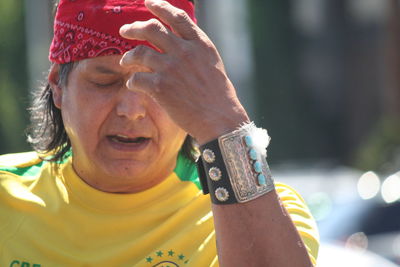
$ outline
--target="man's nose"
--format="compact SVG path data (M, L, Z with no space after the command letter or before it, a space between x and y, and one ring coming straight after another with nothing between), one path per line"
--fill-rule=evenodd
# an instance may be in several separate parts
M118 102L116 106L116 112L118 116L125 117L131 120L139 120L145 118L146 114L146 100L144 94L140 92L127 90L125 87L120 93L118 98Z

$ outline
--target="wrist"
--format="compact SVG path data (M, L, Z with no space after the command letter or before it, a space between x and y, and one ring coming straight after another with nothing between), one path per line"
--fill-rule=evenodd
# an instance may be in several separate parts
M241 110L233 112L228 116L225 115L223 118L216 120L213 118L211 122L207 126L203 124L204 126L201 131L196 134L195 138L200 146L205 144L223 135L238 129L242 125L251 121L246 113L242 107Z

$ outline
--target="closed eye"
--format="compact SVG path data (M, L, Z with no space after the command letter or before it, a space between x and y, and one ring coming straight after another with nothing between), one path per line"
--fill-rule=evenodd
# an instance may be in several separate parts
M122 83L122 81L118 79L119 80L109 81L111 82L106 82L90 81L90 82L97 87L102 88L112 87L118 85Z

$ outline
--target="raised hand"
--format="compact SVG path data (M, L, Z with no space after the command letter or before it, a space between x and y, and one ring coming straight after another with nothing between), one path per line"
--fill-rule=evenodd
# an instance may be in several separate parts
M216 48L208 37L190 18L185 12L162 0L145 0L146 7L161 20L156 19L124 25L119 31L122 36L128 39L146 40L156 47L158 51L146 46L138 46L123 55L120 64L125 67L139 65L147 68L151 72L135 72L126 84L130 90L142 90L157 100L168 113L171 118L183 129L198 140L202 144L233 130L242 123L248 120L248 116L238 99L233 85L227 76L222 60ZM164 24L168 25L172 30L168 29Z

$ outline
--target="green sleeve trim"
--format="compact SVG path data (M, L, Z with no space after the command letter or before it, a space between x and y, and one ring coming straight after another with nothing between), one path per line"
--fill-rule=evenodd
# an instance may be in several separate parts
M9 167L0 167L0 171L3 171L12 173L19 176L34 176L38 174L41 170L41 168L44 163L44 161L42 161L34 165L20 168L11 166Z
M197 168L195 163L191 160L186 157L181 151L178 155L176 166L174 171L181 181L188 181L192 182L200 189L202 189L200 183L198 176Z
M3 155L7 158L2 166L0 162L0 171L8 172L21 177L30 177L35 176L40 173L43 166L45 164L51 159L51 155L47 156L45 159L41 159L35 154L34 158L29 155L30 152L22 152L24 153L19 153ZM65 164L72 155L72 151L70 150L65 154L63 158L53 163L57 164Z

